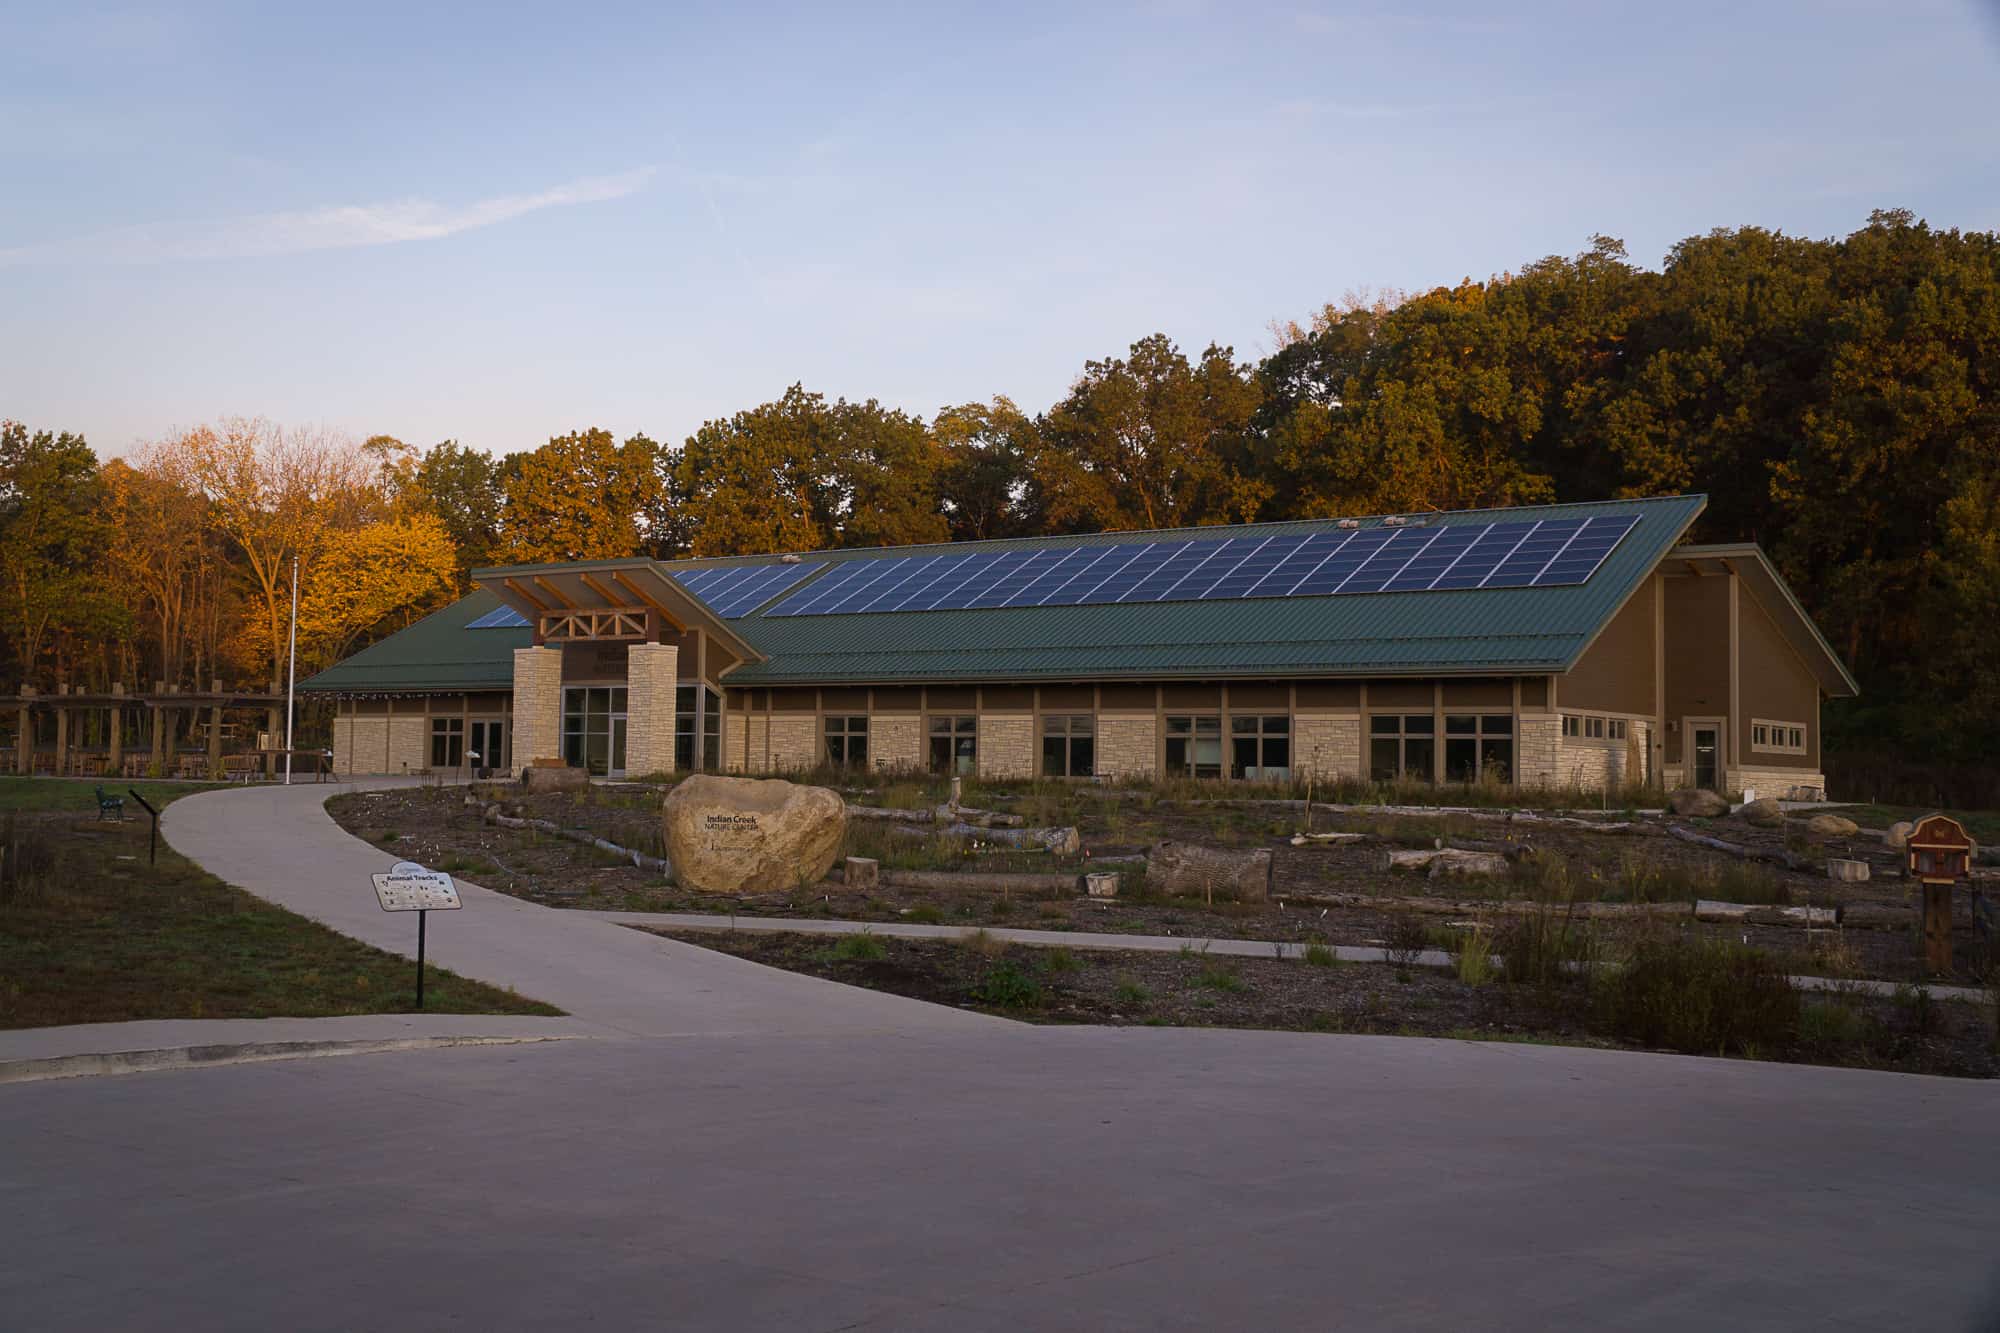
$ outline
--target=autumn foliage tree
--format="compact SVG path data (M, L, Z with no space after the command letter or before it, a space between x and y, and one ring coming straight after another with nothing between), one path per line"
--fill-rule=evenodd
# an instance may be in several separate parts
M507 459L501 484L503 502L497 532L499 557L509 563L539 563L618 558L639 553L643 538L641 522L661 486L657 445L640 435L619 445L606 430L590 429L555 437L539 449Z

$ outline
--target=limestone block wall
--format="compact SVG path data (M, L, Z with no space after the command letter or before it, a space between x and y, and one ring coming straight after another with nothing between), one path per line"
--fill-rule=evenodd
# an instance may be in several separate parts
M1300 776L1311 774L1326 778L1359 780L1364 777L1361 720L1358 716L1300 713L1293 720L1293 770Z
M334 768L336 772L348 774L374 774L386 772L388 749L388 718L380 715L362 716L348 715L337 718L334 733Z
M1616 741L1559 736L1555 786L1579 788L1586 791L1609 789L1645 782L1645 751L1651 740L1651 723L1635 720L1628 722L1628 739Z
M562 652L557 648L532 647L513 650L513 732L512 773L516 776L536 759L557 759L561 757L561 684Z
M879 770L902 771L918 771L924 767L921 718L916 715L877 715L870 717L869 752L871 767Z
M676 688L678 681L678 647L661 643L633 643L627 650L627 695L626 772L635 775L672 772L674 764Z
M979 718L978 749L978 771L980 777L996 779L1031 778L1037 770L1033 715L1003 715L981 714Z
M1114 714L1100 714L1097 721L1097 733L1095 767L1098 776L1150 778L1157 772L1157 718L1152 714L1123 716Z
M1568 784L1561 766L1560 717L1554 714L1523 714L1517 723L1515 784L1522 787L1559 787Z
M792 715L774 714L770 721L770 751L769 770L782 772L810 769L818 766L824 757L817 718L807 714Z
M429 719L421 715L398 715L384 719L388 729L388 761L386 771L391 774L418 773L428 769L430 753L429 738Z
M1760 797L1789 798L1794 789L1807 789L1824 794L1826 785L1824 773L1816 770L1785 768L1732 768L1728 776L1728 786L1737 791L1747 788L1755 789Z
M749 770L748 751L749 720L745 714L736 710L731 710L724 714L722 728L722 770L729 773L741 773Z

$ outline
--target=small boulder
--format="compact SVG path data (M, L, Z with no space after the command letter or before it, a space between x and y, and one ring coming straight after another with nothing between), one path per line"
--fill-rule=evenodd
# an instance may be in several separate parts
M1775 799L1761 798L1743 805L1737 813L1746 822L1755 827L1767 829L1781 828L1785 822L1783 812Z
M1858 825L1853 821L1842 816L1822 813L1812 817L1807 824L1808 832L1816 837L1827 838L1851 837L1860 831Z
M778 892L822 881L842 851L847 816L845 803L836 791L773 779L763 780L696 774L679 783L663 802L661 816L664 839L678 884L701 891L724 893Z
M1887 847L1893 850L1904 850L1914 829L1914 824L1910 821L1899 821L1892 824L1884 834L1884 841Z
M1711 818L1726 815L1729 809L1727 802L1717 793L1703 789L1691 788L1682 788L1670 793L1668 800L1669 806L1674 813L1681 816Z

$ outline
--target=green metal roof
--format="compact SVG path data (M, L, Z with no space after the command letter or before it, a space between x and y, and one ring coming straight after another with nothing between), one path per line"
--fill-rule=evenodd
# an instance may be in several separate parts
M768 659L729 671L729 685L1343 675L1533 674L1565 672L1706 507L1704 495L1459 512L1425 516L1434 525L1631 514L1639 522L1585 584L1567 586L1122 604L788 616L757 613L728 623ZM529 630L463 630L465 624L499 603L481 592L313 677L302 688L326 690L487 688L511 682L511 650L530 641ZM828 551L803 556L829 565L929 553L1159 541L1316 532L1336 527L1336 519L1134 533L1129 531L931 546ZM769 555L660 562L664 573L768 561ZM813 586L824 572L797 583L771 605Z
M299 683L300 690L351 693L511 689L513 681L512 650L533 645L529 628L467 629L469 622L503 605L493 594L480 590Z

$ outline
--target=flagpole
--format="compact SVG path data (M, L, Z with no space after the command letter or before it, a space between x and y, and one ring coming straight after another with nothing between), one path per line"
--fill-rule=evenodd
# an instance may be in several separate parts
M292 563L292 583L291 618L289 636L289 664L288 668L285 746L285 784L290 785L292 781L293 726L296 671L296 644L298 593L298 559L295 553Z

